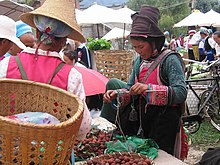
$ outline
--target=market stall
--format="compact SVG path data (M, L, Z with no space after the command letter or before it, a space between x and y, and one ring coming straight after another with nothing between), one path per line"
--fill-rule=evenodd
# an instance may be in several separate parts
M78 165L103 163L107 163L111 164L110 162L121 164L130 163L130 164L139 162L143 161L143 165L146 163L150 165L152 164L159 165L182 165L187 164L164 151L159 149L157 144L151 139L144 139L132 136L118 136L115 125L100 117L93 119L92 126L93 127L89 133L84 141L80 142L76 142L74 148L75 160L76 160L75 164Z

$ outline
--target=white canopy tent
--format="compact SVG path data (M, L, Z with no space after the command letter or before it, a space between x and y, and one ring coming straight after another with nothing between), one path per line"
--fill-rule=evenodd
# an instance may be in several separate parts
M125 38L127 31L126 33L125 28L126 24L132 24L131 15L135 13L136 12L126 7L115 10L107 7L96 4L95 4L82 11L77 9L75 10L76 16L77 21L79 25L94 24L98 25L97 26L97 30L98 36L99 38L99 31L98 24L116 23L120 23L124 25L124 32L121 33L124 35ZM123 39L123 36L122 37Z
M78 25L79 23L82 18L82 11L78 9L75 9L75 14Z
M114 39L127 37L130 33L129 31L119 28L116 27L114 28L107 33L107 34L102 37L102 39L110 40Z
M81 12L79 11L76 12L76 17L78 17L77 20L80 25L87 24L95 24L106 23L108 18L112 16L114 11L113 9L107 8L107 7L96 4L93 5L86 9Z
M29 12L33 10L33 8L27 5L18 3L11 0L0 0L0 15L5 15L11 18L16 21L19 20L19 16L23 13Z
M202 19L204 19L204 13L201 12L197 10L195 11L176 24L175 23L174 27L178 27L191 26L196 26L200 24Z
M130 24L132 23L131 15L135 13L136 12L126 7L123 8L119 8L121 9L114 10L114 12L112 16L107 18L106 21L109 22L119 23Z
M111 17L113 14L114 10L106 7L104 6L99 5L95 3L96 4L94 4L88 8L82 11L75 11L76 13L76 18L79 25L84 25L93 24L97 26L97 35L98 39L100 37L99 30L99 24L107 23L107 18Z
M124 39L128 34L129 33L126 29L126 24L132 24L132 22L131 15L135 13L136 12L126 7L125 7L123 8L122 8L115 10L113 15L107 19L108 22L117 23L122 23L123 25L123 29L120 29L121 30L119 31L124 31L122 32L120 32L119 35L124 34L120 37L123 38L123 42L124 44ZM117 30L118 32L119 30L119 29L113 29L111 30L115 30L113 32ZM123 47L124 49L124 45L123 43Z
M203 19L199 21L201 21L201 23L199 23L199 26L208 26L219 27L220 25L220 14L211 9L211 10L204 14Z
M96 4L95 4L82 11L78 9L75 10L77 22L81 25L85 24L89 24L108 23L121 23L130 24L132 23L131 16L131 15L135 13L136 12L126 7L118 9L113 9L103 6Z

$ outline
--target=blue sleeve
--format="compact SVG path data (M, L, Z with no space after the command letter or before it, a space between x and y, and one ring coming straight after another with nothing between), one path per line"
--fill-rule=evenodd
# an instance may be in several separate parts
M198 49L199 55L205 55L204 49L203 48L200 48Z
M169 91L168 95L169 101L168 99L169 104L176 104L183 103L185 100L187 96L187 90L185 80L185 75L181 60L180 59L177 55L173 54L175 55L171 55L166 58L163 64L162 73L163 74L162 77L167 77L168 83L168 87Z

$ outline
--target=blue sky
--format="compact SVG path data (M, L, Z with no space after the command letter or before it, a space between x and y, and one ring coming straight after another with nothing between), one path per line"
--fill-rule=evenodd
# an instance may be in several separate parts
M126 4L124 3L128 2L128 0L83 0L80 4L80 8L87 8L96 2L98 5L107 6L107 7L115 5L116 6L123 4Z

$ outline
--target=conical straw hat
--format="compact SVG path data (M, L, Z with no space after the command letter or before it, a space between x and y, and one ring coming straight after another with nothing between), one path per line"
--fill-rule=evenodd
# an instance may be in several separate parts
M42 6L31 12L22 14L20 17L21 20L26 23L33 27L37 28L36 27L33 20L34 15L40 15L49 17L60 21L64 23L73 29L72 32L67 37L71 39L79 41L83 43L86 41L81 32L80 29L79 25L77 23L75 15L75 0L46 0L43 4Z

